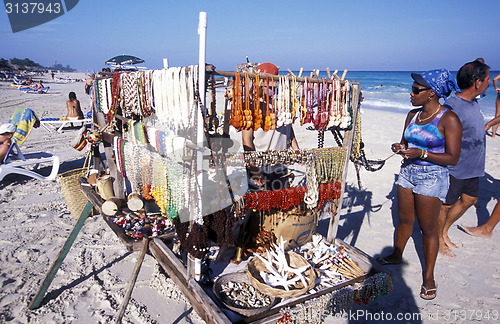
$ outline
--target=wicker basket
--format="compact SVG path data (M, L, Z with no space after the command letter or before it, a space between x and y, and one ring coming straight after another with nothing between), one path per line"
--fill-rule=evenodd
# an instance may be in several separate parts
M79 168L62 173L58 175L58 182L60 183L63 194L69 210L74 217L78 218L82 212L85 206L88 201L87 199L81 190L81 185L78 177L84 177L86 172L89 168Z
M266 271L265 265L259 258L255 257L247 263L247 276L253 286L263 293L272 297L287 298L297 297L302 295L315 286L316 274L312 267L309 267L303 274L306 279L307 284L305 288L301 281L298 281L295 287L291 287L288 291L283 288L272 287L266 284L260 276L260 271ZM292 268L297 268L309 265L308 261L297 253L296 253L290 251L286 253L289 264Z
M230 300L221 292L221 288L224 284L229 282L240 283L244 283L248 285L252 286L245 272L237 272L233 273L230 273L219 277L214 283L213 288L213 292L217 297L224 305L224 306L233 311L247 317L255 315L263 312L271 308L277 303L278 299L270 296L269 297L271 300L269 305L263 307L255 308L247 308L237 305Z

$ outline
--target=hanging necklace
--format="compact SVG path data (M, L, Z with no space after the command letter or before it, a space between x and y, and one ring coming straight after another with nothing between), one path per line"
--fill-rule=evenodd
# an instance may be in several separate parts
M441 107L441 105L439 105L436 111L429 116L423 119L420 118L420 116L422 112L423 111L420 111L417 117L417 121L420 123L428 120L434 116L436 114L437 114Z

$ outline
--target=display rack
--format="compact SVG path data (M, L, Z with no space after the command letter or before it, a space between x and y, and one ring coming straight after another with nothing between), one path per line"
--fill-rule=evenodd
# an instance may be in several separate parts
M337 175L322 181L326 183L338 183L336 194L321 192L316 197L317 207L309 208L329 220L328 231L323 240L332 246L341 248L363 273L332 285L319 285L299 296L284 298L264 311L247 316L234 311L220 300L213 291L213 283L219 276L244 270L248 260L231 258L237 251L244 247L242 242L236 242L236 246L231 247L211 241L209 246L185 245L177 227L172 226L162 234L133 237L114 221L115 214L130 213L126 203L127 196L131 193L153 196L143 200L155 202L137 212L144 217L151 214L170 215L168 208L175 208L173 190L187 184L179 177L175 177L168 164L173 167L182 166L184 175L189 170L191 183L195 182L201 192L204 181L204 163L208 160L215 161L215 149L211 147L215 138L229 138L240 135L230 134L231 105L226 101L222 112L224 116L221 135L216 132L208 133L206 123L210 118L205 98L207 81L215 75L235 79L242 76L254 82L252 92L260 85L255 80L267 80L265 91L269 91L269 82L290 82L287 76L274 76L228 71L219 71L205 63L205 46L206 14L201 13L199 29L200 37L200 55L198 69L191 67L188 72L198 76L198 81L185 88L182 93L190 93L191 99L182 100L177 112L192 123L182 129L190 133L183 136L179 160L170 160L175 152L164 153L165 130L160 129L158 120L173 118L178 116L158 116L159 106L154 110L144 93L154 87L153 81L158 74L165 78L170 70L129 72L108 76L107 81L96 80L94 87L100 91L93 110L95 131L99 133L100 141L93 143L91 147L94 158L94 166L106 165L106 171L113 179L114 199L124 202L122 208L118 203L116 213L112 215L103 212L104 201L85 178L81 179L83 193L128 250L150 252L165 272L179 288L201 318L208 323L228 323L241 322L262 323L271 322L288 317L297 323L302 316L309 316L306 309L313 304L319 315L321 307L325 313L341 312L350 308L354 302L366 302L390 291L390 277L379 265L363 252L337 238L341 203L344 192L349 161L359 145L360 118L359 113L361 90L359 83L349 81L336 77L325 79L315 77L305 78L290 76L295 85L313 84L309 103L316 99L316 108L309 104L307 113L318 113L322 106L320 91L330 94L342 87L343 99L336 103L338 109L348 109L350 123L341 128L338 124L329 128L324 125L317 130L321 135L332 129L343 133L343 143L333 156L338 160L324 160L338 169ZM303 149L293 152L264 152L275 158L285 156L287 163L301 163L312 170L314 161L318 161L331 148ZM196 193L185 201L184 215L188 218L181 219L179 211L180 224L189 223L188 232L203 222L201 193ZM154 169L157 164L163 166L167 174L170 195L167 202L159 200L154 183L144 177L153 177ZM193 252L216 247L217 257L210 265L212 274L201 269L202 258ZM235 159L244 166L252 157L242 152L223 152L223 160ZM314 187L306 176L307 184L302 188L290 188L295 198L300 194L305 195ZM231 204L223 210L234 211L246 196L236 199L231 193ZM230 215L227 219L236 219L250 210L243 207L238 210L239 214ZM126 100L136 102L137 107L130 107L125 104ZM143 171L144 166L150 166L153 170L149 174ZM130 82L140 84L140 90L134 90ZM104 147L104 160L99 148ZM249 91L243 100L250 100ZM303 198L299 205L305 210ZM181 79L187 72L180 70ZM122 82L120 93L118 89L118 82ZM227 177L227 168L221 173ZM308 162L299 161L297 155ZM162 97L158 91L155 99ZM177 136L168 141L174 143ZM245 110L252 104L247 102ZM182 82L172 78L173 82ZM134 163L136 171L132 172Z

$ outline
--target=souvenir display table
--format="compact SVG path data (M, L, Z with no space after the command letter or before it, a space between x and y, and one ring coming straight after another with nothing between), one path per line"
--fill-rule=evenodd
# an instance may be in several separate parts
M317 76L257 74L248 66L236 71L220 71L203 61L200 49L200 65L184 67L166 67L160 70L123 71L95 79L93 85L94 136L91 145L94 160L93 169L80 178L82 192L129 251L141 251L140 261L146 252L151 253L202 319L209 323L229 323L242 322L321 323L326 315L346 311L355 303L365 303L391 291L391 280L388 274L366 254L336 237L342 199L349 160L359 157L361 144L361 119L358 113L361 94L361 86L334 74L325 79ZM314 130L318 139L318 148L270 150L261 152L242 150L240 132L248 130L270 132L293 126ZM248 188L248 171L256 168L260 170L278 166L288 171L284 187L253 191ZM325 132L343 132L343 141L334 147L326 146ZM217 93L215 77L227 77L227 88L223 101ZM329 221L327 236L316 234L319 219ZM118 318L123 316L127 301L126 297ZM134 270L135 279L140 268L139 260ZM125 295L130 296L134 280Z
M148 249L168 275L178 286L200 316L208 322L220 323L235 322L263 322L288 319L297 323L307 317L319 323L325 315L347 310L355 303L366 302L390 291L390 277L369 256L335 237L348 160L359 151L359 84L339 79L298 78L292 75L274 77L249 73L208 71L208 76L223 75L231 77L231 91L235 96L225 100L221 129L228 129L228 124L238 130L248 128L273 130L277 123L290 124L294 121L312 127L318 132L319 144L324 147L324 133L334 127L344 132L344 146L260 152L231 151L206 147L202 159L208 167L199 169L197 154L201 151L196 144L196 125L190 123L199 110L205 115L203 129L211 145L218 137L229 138L240 134L217 134L216 122L217 104L213 95L210 109L204 109L196 97L196 66L115 74L112 79L96 80L95 87L100 93L97 98L114 98L119 104L95 102L95 113L102 121L102 139L108 145L107 158L116 164L108 172L122 188L112 199L102 200L89 184L83 184L85 194L100 210L105 221L130 251L140 251L144 238L149 240ZM309 270L295 278L295 285L301 277L307 283L291 295L279 284L273 289L262 279L262 263L252 279L250 268L260 256L275 250L287 229L287 220L293 226L308 226L293 237L285 237L282 258L294 258ZM262 167L275 164L298 165L303 169L302 185L271 191L237 193L239 188L226 179L250 166ZM214 174L203 178L204 184L224 201L220 188L230 186L233 191L227 205L207 213L201 213L203 203L196 170L208 173L212 170L222 170L222 181L214 181ZM233 237L232 230L250 214L256 215L260 220L261 236L280 234L267 242L261 237L256 239L257 245L250 249ZM255 307L223 297L224 292L241 297L240 291L254 291L253 300L268 300L267 304ZM328 235L323 237L315 233L319 217L330 219ZM318 261L327 255L345 265L331 265ZM322 257L309 245L322 241ZM131 195L140 201L139 208L130 206ZM168 87L179 90L174 95L163 92ZM109 202L114 207L102 213L103 205ZM186 113L177 111L179 106L190 107ZM315 313L308 310L312 306L323 311ZM155 92L154 102L147 89ZM258 98L261 93L268 93L269 97ZM188 96L182 100L180 92ZM343 255L343 262L335 254ZM297 269L287 263L286 268ZM239 292L227 291L235 287ZM309 251L300 250L309 246Z

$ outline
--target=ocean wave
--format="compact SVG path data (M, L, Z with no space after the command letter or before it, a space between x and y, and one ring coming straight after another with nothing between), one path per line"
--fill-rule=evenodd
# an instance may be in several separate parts
M376 107L380 107L389 109L393 109L410 110L414 107L409 103L409 99L407 103L406 103L394 100L379 98L366 98L366 96L362 104L364 104Z

